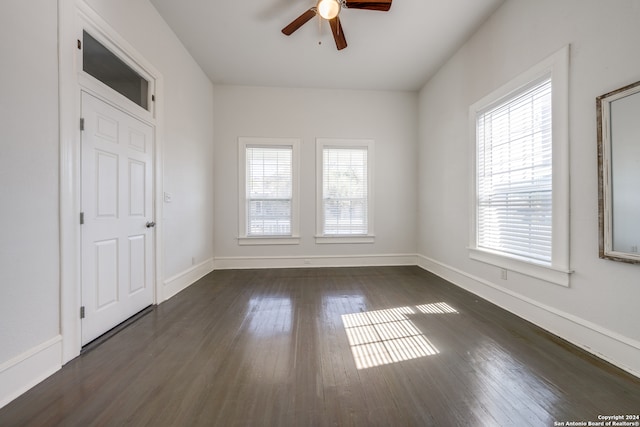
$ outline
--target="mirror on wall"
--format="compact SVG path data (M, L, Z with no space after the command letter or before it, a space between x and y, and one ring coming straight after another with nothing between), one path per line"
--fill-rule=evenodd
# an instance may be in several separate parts
M596 99L598 124L599 213L600 233L600 258L640 264L640 81L602 95Z

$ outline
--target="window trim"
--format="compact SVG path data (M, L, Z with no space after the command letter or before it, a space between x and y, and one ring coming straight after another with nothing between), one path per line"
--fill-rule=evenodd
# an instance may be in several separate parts
M238 137L238 169L239 173L238 180L238 198L239 202L238 211L239 215L238 242L239 245L295 245L300 243L299 228L299 180L300 148L301 140L298 138L275 138L253 137ZM291 210L291 235L269 235L251 236L247 234L247 209L246 186L246 149L249 147L263 147L267 148L286 147L291 147L292 151L292 187Z
M316 231L315 240L317 244L369 244L375 242L374 225L374 163L375 161L374 140L369 139L316 138ZM323 231L324 217L323 202L323 152L324 148L339 148L343 149L356 148L363 148L364 146L367 150L367 233L358 235L346 235L324 234Z
M568 120L569 86L569 46L567 45L531 68L471 105L469 109L470 149L470 189L469 258L559 285L568 287L571 270L569 264L570 225L569 220L570 195L569 190L569 124ZM476 122L478 113L504 102L545 76L551 76L552 84L552 182L552 260L550 266L528 260L521 259L478 247L477 231L477 180L478 148L476 132Z

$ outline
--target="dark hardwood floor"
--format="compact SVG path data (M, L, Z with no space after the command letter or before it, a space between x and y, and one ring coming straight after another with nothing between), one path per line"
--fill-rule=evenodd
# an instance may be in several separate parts
M67 364L63 369L0 410L0 426L378 426L547 426L570 421L599 421L598 415L636 415L640 413L640 380L580 350L505 311L414 266L412 267L215 271L95 348Z

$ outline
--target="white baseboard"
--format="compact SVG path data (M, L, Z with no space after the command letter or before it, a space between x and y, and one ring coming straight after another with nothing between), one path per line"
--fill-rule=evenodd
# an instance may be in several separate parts
M464 289L473 293L575 345L620 368L635 376L640 377L640 342L615 332L589 321L527 297L483 279L424 256L418 254L417 259L418 266Z
M213 271L214 263L213 257L193 266L185 271L171 277L164 281L164 287L162 295L162 301L167 300L188 287L207 274Z
M59 335L1 364L0 367L0 409L22 394L60 369L62 365L61 361L62 349L62 337Z
M318 256L291 256L285 257L275 256L271 257L267 256L263 257L217 257L214 261L215 270L228 269L253 269L276 268L308 268L331 267L350 267L373 266L395 266L416 265L416 254L383 254L381 255L340 255Z

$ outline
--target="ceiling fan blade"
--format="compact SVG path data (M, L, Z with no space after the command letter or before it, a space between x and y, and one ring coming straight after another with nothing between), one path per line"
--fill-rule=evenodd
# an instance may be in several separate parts
M337 50L341 50L347 47L346 39L338 16L337 16L329 21L334 38L336 44Z
M361 9L381 11L389 11L391 6L392 0L366 0L354 1L347 0L345 3L345 7L353 9Z
M282 29L282 33L286 35L290 35L311 19L316 16L316 12L315 8L311 8L295 19L288 25Z

